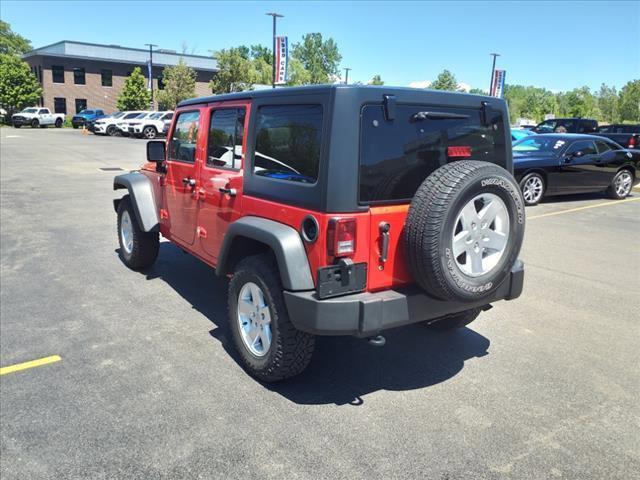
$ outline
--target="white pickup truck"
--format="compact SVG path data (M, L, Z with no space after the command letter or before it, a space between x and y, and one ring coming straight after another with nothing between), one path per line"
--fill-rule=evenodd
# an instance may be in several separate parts
M16 114L12 115L12 122L15 128L19 128L24 125L29 125L33 128L39 127L43 128L49 125L53 125L57 128L62 127L65 119L65 114L52 114L48 108L29 107Z

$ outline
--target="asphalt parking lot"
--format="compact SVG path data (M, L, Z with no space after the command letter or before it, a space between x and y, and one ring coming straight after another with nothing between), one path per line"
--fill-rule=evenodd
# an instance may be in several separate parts
M638 302L640 287L640 190L619 203L598 194L551 200L530 209L522 258L526 266L525 291L519 300L499 303L467 328L452 334L434 334L417 325L388 332L385 348L375 348L354 338L320 338L311 365L302 376L278 385L263 385L246 375L233 358L225 311L226 286L208 267L168 243L162 243L159 260L147 275L130 271L118 259L111 185L114 172L99 168L135 169L144 158L144 140L86 136L75 130L1 128L1 216L0 361L1 367L59 354L61 361L0 377L0 476L3 480L65 478L271 478L586 479L631 479L640 472L640 309Z

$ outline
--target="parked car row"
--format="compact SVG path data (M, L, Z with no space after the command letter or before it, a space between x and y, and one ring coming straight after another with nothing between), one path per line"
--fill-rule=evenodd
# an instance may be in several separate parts
M624 148L609 138L586 134L539 134L524 138L514 143L513 148L514 175L522 190L526 205L535 205L546 195L559 195L597 191L605 191L610 198L620 199L629 195L634 184L639 183L638 172L640 168L640 151Z
M166 133L166 126L170 123L173 116L173 111L128 111L124 112L117 112L111 115L97 120L93 122L88 126L89 130L98 135L103 135L116 136L120 135L141 138L153 139Z

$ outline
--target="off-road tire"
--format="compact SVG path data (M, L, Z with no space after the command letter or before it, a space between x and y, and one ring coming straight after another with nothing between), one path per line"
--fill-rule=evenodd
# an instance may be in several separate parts
M449 315L422 323L428 328L435 331L447 331L462 328L473 322L478 317L482 310L477 308Z
M58 118L55 122L55 128L61 128L63 124L63 123L62 119Z
M542 199L544 195L546 188L546 183L544 177L538 173L533 172L524 176L520 182L519 186L523 194L523 199L526 206L533 206L538 204ZM540 181L542 185L542 191L539 198L535 199L532 201L527 200L524 195L524 187L528 180L536 176Z
M236 265L228 289L228 306L230 327L234 345L243 366L251 375L262 381L274 382L298 375L309 365L314 349L314 336L296 329L289 318L282 292L282 286L277 266L271 254L260 254L245 258ZM272 337L270 348L264 356L258 357L249 350L243 341L238 318L238 299L242 286L248 282L253 282L263 291L265 302L269 307Z
M140 137L141 138L143 137L150 140L156 138L158 133L156 128L153 126L145 126Z
M479 161L456 161L440 167L424 180L411 202L405 226L404 239L408 265L415 280L428 294L439 299L472 302L488 297L507 279L519 253L523 241L525 217L524 203L520 189L512 175L504 169L495 164ZM454 225L462 208L476 196L485 193L496 194L504 203L509 217L509 236L504 251L497 264L485 274L474 277L464 274L457 265L451 249Z
M31 128L38 128L39 126L39 121L37 119L33 119L30 124L31 126Z
M618 200L626 197L630 194L632 189L633 189L634 175L630 170L626 169L622 169L615 175L611 183L607 189L606 189L605 193L609 198ZM631 183L629 188L627 192L623 193L622 195L617 192L616 187L616 183L621 175L626 174L631 174Z
M129 195L125 195L121 200L118 206L117 234L120 247L119 251L119 255L125 265L134 270L143 270L150 267L155 261L158 255L159 249L159 236L158 232L144 232L140 227ZM128 214L133 228L133 246L129 254L124 247L121 233L122 221L122 217L125 210Z

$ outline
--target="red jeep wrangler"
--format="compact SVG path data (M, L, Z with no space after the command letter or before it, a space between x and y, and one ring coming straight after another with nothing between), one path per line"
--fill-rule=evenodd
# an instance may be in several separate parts
M263 381L275 381L301 373L311 359L315 335L356 335L382 345L381 330L417 322L441 329L465 326L497 300L518 298L523 287L524 265L517 259L523 239L525 216L521 192L512 176L512 154L507 108L501 99L462 94L390 87L313 86L231 94L183 101L177 109L166 140L147 143L148 162L138 171L115 177L113 189L127 189L129 194L115 201L121 259L132 269L150 268L159 253L159 233L217 270L218 275L229 277L228 305L231 333L244 368Z

